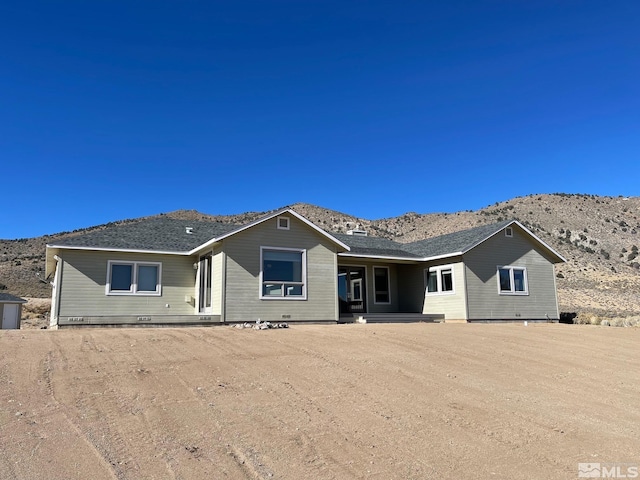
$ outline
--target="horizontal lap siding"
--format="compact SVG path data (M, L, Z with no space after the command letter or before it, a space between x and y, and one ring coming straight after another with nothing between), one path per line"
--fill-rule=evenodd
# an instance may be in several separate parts
M547 314L551 319L557 319L557 303L554 266L542 252L536 249L536 243L518 227L513 225L513 237L509 238L501 231L465 255L466 273L468 290L469 320L502 319L545 319ZM502 295L498 294L497 267L505 265L526 267L527 271L529 295Z
M292 320L297 321L316 321L337 320L337 281L335 248L333 243L294 217L290 217L290 230L278 230L275 217L223 240L223 247L226 257L225 302L224 317L225 321L254 321L258 319L272 321ZM260 299L260 246L302 249L307 249L307 300Z
M423 314L443 314L446 320L465 320L467 316L465 285L464 276L465 274L463 262L452 262L450 258L448 261L437 263L430 263L424 266L422 271L423 279L423 291L427 291L424 282L425 269L436 266L445 265L451 265L453 272L454 293L424 295Z
M196 272L193 268L194 258L184 256L82 251L65 250L60 255L64 263L63 274L60 286L60 316L146 315L186 315L195 313L193 305L184 301L186 296L194 296ZM105 295L107 274L107 264L109 260L162 262L162 296L135 296Z

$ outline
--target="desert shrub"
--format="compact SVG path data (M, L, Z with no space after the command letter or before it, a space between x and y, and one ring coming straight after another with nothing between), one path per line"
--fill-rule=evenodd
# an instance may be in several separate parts
M606 260L609 260L610 258L610 253L606 251L603 248L602 250L601 248L600 253Z
M602 319L595 314L580 312L573 320L573 324L586 325L600 325Z
M619 327L640 327L640 317L636 316L622 317L605 317L587 313L579 313L573 320L573 324L590 325L595 325Z

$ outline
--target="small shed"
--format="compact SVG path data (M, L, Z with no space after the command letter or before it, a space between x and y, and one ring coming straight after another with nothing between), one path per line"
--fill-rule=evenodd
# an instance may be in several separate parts
M19 329L21 320L22 308L22 304L26 303L27 301L17 296L6 293L0 293L0 329Z

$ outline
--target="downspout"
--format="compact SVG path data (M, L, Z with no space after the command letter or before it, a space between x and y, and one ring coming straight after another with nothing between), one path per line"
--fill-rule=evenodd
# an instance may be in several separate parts
M54 275L54 280L50 283L53 287L53 291L51 308L50 317L50 323L49 327L52 329L58 329L58 322L60 299L60 280L62 272L63 264L62 259L58 255L54 255L54 260L56 261L56 265Z
M555 265L552 265L552 273L554 288L556 307L556 318L559 323L560 319L559 305L558 296L557 285L556 276Z
M334 280L334 312L336 323L339 323L340 319L339 303L338 294L338 259L337 261L338 255L337 249L334 245L334 272L333 276Z

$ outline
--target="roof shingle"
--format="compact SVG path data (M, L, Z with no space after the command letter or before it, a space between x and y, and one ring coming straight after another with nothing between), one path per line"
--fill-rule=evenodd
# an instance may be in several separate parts
M90 232L86 234L68 238L57 242L53 246L81 247L94 248L180 252L188 252L214 238L238 228L237 225L223 223L173 219L164 217L157 217L133 222L111 225L99 230ZM192 227L192 233L186 233L187 227Z

